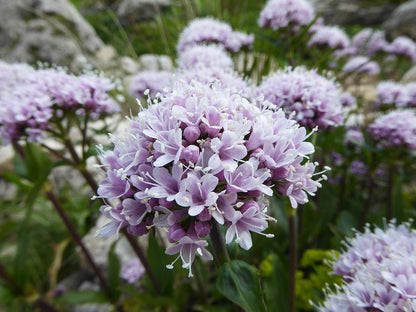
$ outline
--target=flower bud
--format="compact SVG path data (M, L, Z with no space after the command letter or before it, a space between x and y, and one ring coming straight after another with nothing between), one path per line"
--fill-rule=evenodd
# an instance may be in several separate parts
M199 127L195 126L189 126L184 129L183 134L186 139L189 143L193 143L199 138L201 133Z
M184 148L181 154L181 159L183 159L187 161L188 162L196 163L199 157L199 147L198 147L194 145L189 145L188 147Z
M178 241L185 236L185 232L183 228L179 225L177 224L175 224L169 228L167 236L169 241L169 242L173 243Z
M199 221L195 223L195 230L198 236L202 238L206 236L210 233L211 227L211 225L207 222L203 222Z

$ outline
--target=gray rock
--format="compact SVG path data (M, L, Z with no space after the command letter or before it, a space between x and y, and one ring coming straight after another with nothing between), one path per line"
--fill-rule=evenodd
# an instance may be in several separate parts
M391 13L398 5L390 2L373 4L369 1L357 0L344 1L332 0L310 0L315 8L316 12L321 14L327 24L350 25L375 26L380 25L389 17Z
M91 57L105 45L97 35L95 31L68 0L15 0L13 1L0 1L0 58L10 62L18 61L31 63L42 61L70 67L75 65L80 56Z
M416 82L416 66L414 66L406 72L401 81L401 82L405 84L408 83L412 82Z
M391 15L385 22L383 26L385 29L387 37L392 38L399 36L404 35L416 40L416 0L411 0L413 1L408 1L397 7Z
M146 54L144 54L139 57L139 61L140 69L143 71L157 71L161 70L172 71L173 69L173 65L172 61L168 56L164 55Z
M120 4L117 11L117 15L122 25L125 26L131 24L137 23L141 21L151 19L155 17L161 11L171 6L169 0L123 0Z

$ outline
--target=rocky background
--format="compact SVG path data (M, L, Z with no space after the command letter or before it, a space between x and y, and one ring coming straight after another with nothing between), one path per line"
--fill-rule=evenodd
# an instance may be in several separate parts
M94 29L82 15L93 11L97 13L104 12L112 12L116 21L123 28L151 19L170 8L173 4L168 0L130 0L106 1L96 1L83 12L79 12L69 0L16 0L12 1L0 1L0 59L12 62L16 61L32 63L40 61L66 66L73 70L77 70L87 63L102 69L114 68L121 69L129 73L147 69L169 69L171 65L167 59L158 57L154 58L149 56L135 57L119 55L112 46L105 44ZM326 0L311 0L317 10L328 24L371 26L384 29L389 38L406 35L416 40L416 0L408 1L384 1L352 0L348 1Z

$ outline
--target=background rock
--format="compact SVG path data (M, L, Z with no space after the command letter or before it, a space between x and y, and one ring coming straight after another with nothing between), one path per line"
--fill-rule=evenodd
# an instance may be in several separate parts
M0 58L10 62L18 61L32 63L42 61L72 67L80 66L79 61L94 56L96 52L103 48L104 44L91 26L68 0L16 0L12 1L0 1Z
M384 29L385 27L386 34L389 38L393 38L402 35L408 36L414 40L416 40L416 0L412 0L414 1L409 1L397 7L391 15L383 25Z
M154 18L161 10L168 8L170 4L169 0L123 0L120 4L117 11L117 15L120 21L123 26L140 22L140 21Z
M376 3L370 1L358 0L343 1L333 0L310 0L315 8L316 12L321 14L327 24L350 25L358 24L364 26L375 26L380 25L389 17L391 13L398 5L398 4L390 2L380 3Z

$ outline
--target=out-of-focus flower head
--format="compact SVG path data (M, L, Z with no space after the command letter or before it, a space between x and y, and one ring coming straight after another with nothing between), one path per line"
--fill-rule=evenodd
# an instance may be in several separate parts
M143 265L138 258L134 257L123 263L123 264L120 271L120 277L127 281L128 283L133 284L139 280L143 275L145 271L145 269Z
M242 78L238 73L233 70L225 70L219 67L205 67L203 66L198 68L198 70L193 70L177 71L177 79L190 83L193 81L197 81L207 85L214 85L218 88L229 89L235 92L239 93L243 96L247 98L253 98L253 89L250 85L249 82Z
M342 29L337 26L327 26L323 25L315 28L313 34L308 42L308 47L316 46L325 47L332 49L345 49L350 46L350 40L346 33Z
M398 111L393 111L376 119L368 128L368 132L377 143L378 147L387 148L391 147L395 148L416 149L416 116L412 110L396 110Z
M366 28L361 31L352 37L351 46L353 50L355 55L362 54L371 57L380 52L385 52L388 46L388 42L386 41L384 32L379 30L374 31L374 30L370 28Z
M109 96L109 92L115 89L115 84L109 79L94 73L90 73L79 76L72 75L60 68L41 69L37 70L25 64L9 64L1 62L0 67L0 132L5 144L25 136L31 141L40 140L44 135L44 130L49 128L51 118L60 117L67 111L72 111L77 115L84 116L88 115L91 119L97 119L104 114L111 114L119 111L119 105Z
M308 70L302 67L298 67L293 69L289 68L275 73L266 78L258 88L256 93L264 95L264 98L278 107L284 109L288 115L294 112L296 113L294 117L302 126L312 129L317 126L322 129L332 126L340 125L343 121L343 110L340 95L335 82L320 75L314 70Z
M261 12L258 22L259 26L265 28L271 28L275 30L288 27L307 26L312 22L315 16L313 7L307 0L269 0Z
M308 202L308 194L313 194L320 185L319 180L314 180L315 164L309 162L306 156L314 152L314 146L306 140L307 136L306 129L300 126L293 120L287 119L283 111L273 108L271 103L264 101L262 105L250 101L234 90L222 86L217 82L207 84L194 80L189 82L179 78L170 91L154 102L149 97L148 108L141 111L136 118L132 118L130 125L123 137L110 137L114 145L114 150L101 151L101 161L107 175L100 183L97 196L106 200L119 199L120 203L115 208L105 204L100 211L112 220L99 231L101 236L108 236L124 227L133 235L142 235L154 226L167 228L168 239L174 244L166 249L168 255L178 254L177 258L168 268L179 258L192 276L192 263L197 254L206 260L212 260L212 256L206 248L209 244L204 238L210 233L213 221L226 227L226 244L235 240L244 250L252 246L251 232L263 234L272 218L267 215L267 203L263 196L271 196L274 192L289 199L293 207Z
M396 82L390 81L382 81L377 86L377 97L376 102L378 106L387 106L391 108L401 108L406 107L411 99L410 95L406 86Z
M250 47L254 41L254 36L245 34L240 32L233 31L230 25L224 22L221 22L210 17L198 18L190 22L180 35L177 47L178 54L184 51L189 47L194 45L211 43L220 45L227 50L233 52L237 52L245 47Z
M409 58L411 62L416 62L416 43L412 40L409 38L405 36L400 36L396 38L387 46L386 51L387 52L397 56L403 56Z
M369 57L363 56L356 56L349 59L344 66L342 70L345 72L363 73L366 74L371 75L375 75L379 74L380 70L380 68L376 61L370 61Z
M134 76L131 81L129 89L129 93L137 98L141 98L145 97L146 90L149 90L150 97L155 97L159 93L163 93L165 88L170 88L174 78L174 73L167 71L142 71Z
M371 310L380 311L412 311L416 303L416 264L414 255L416 251L416 232L410 229L410 224L404 224L397 226L392 222L385 229L375 228L373 232L367 226L364 233L357 233L355 237L348 240L345 244L346 249L333 264L334 273L343 276L345 281L342 286L338 286L334 292L329 292L323 305L317 309L322 312L339 311L358 311L363 312Z
M356 106L357 102L356 98L349 92L343 92L340 96L340 100L343 107L352 107Z
M349 127L346 132L344 142L345 145L352 146L356 147L358 145L363 144L365 140L364 137L364 136L360 128L358 127Z
M188 48L179 55L178 61L178 65L179 69L185 70L194 69L200 67L206 67L208 68L217 67L221 68L226 71L233 68L233 61L227 52L224 51L224 49L216 45L199 45Z

